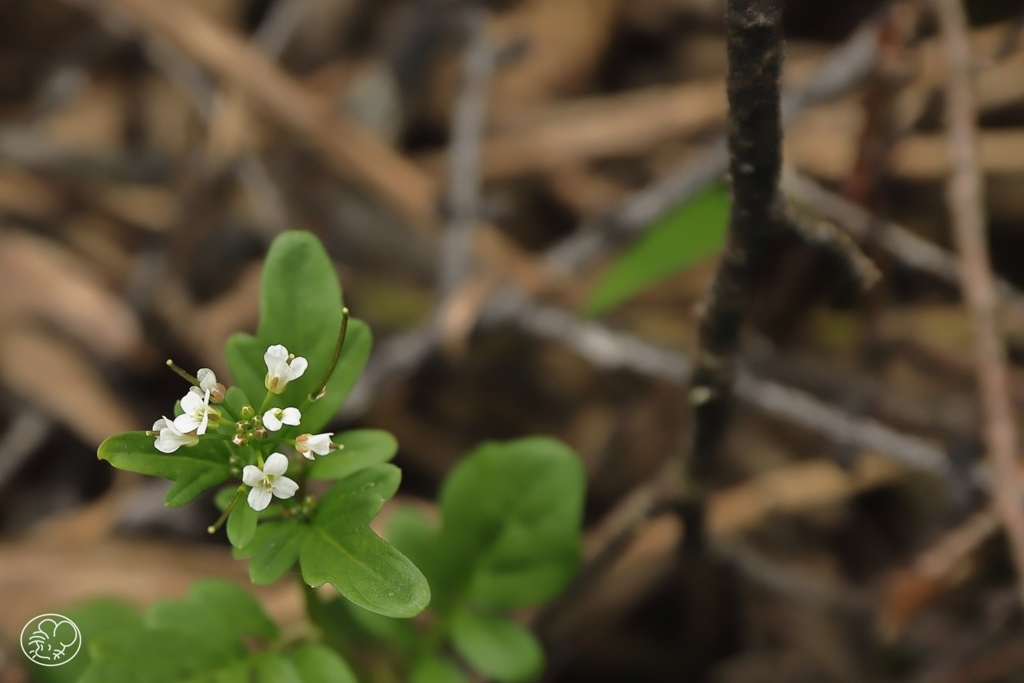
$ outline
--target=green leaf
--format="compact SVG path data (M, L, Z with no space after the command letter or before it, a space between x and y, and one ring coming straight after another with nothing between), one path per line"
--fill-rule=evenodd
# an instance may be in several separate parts
M24 662L32 680L41 683L76 683L92 661L89 653L90 643L96 638L106 633L142 628L142 616L137 607L130 603L116 598L97 598L81 604L56 610L78 626L82 640L81 648L75 657L61 666L46 667L33 663L26 658Z
M414 616L423 610L429 602L430 592L426 580L414 564L371 530L368 525L380 510L385 500L394 494L400 479L400 471L392 465L372 465L340 481L320 500L300 552L300 562L304 580L313 588L328 582L348 599L366 609L386 616L407 618Z
M476 670L488 677L504 683L516 683L532 679L540 673L544 663L544 654L539 642L530 631L517 622L499 617L475 615L467 611L458 611L454 616L451 623L452 640L457 652Z
M273 398L272 406L299 406L324 374L332 356L341 324L342 294L334 266L317 238L308 232L291 231L280 234L273 242L265 260L262 279L260 321L257 335L235 334L225 347L228 363L235 380L248 396L260 401L266 393L264 382L266 371L263 355L269 346L282 343L291 353L307 358L309 365L303 376L292 382L282 394ZM369 355L372 339L369 329L363 322L351 318L341 358L327 386L327 395L303 411L302 431L318 432L338 411L354 385Z
M383 616L365 609L344 598L339 598L334 601L341 607L346 610L351 620L362 632L376 640L385 642L402 651L408 652L415 648L420 639L420 635L411 621L407 619L399 619Z
M233 662L227 654L196 637L175 631L152 629L134 629L106 633L93 640L90 647L92 663L79 683L183 683L206 673L228 666Z
M245 656L245 648L236 635L229 620L215 610L203 604L187 599L168 598L158 601L151 606L146 615L146 625L149 629L171 631L192 636L209 646L225 653L227 659Z
M252 582L258 585L266 585L278 579L292 568L298 559L302 547L309 532L309 526L293 520L261 525L260 529L271 527L262 539L256 539L261 541L252 554L249 569L249 575Z
M234 547L239 548L246 546L253 539L257 526L259 513L250 506L242 493L243 497L235 506L228 518L226 531L229 540Z
M308 471L309 478L316 480L342 479L353 473L370 465L384 463L390 461L398 451L398 444L394 436L384 430L368 429L358 429L344 432L334 437L333 442L344 445L343 449L318 458L310 464Z
M718 184L671 211L662 218L612 265L592 293L584 308L585 315L596 316L605 313L644 289L669 276L682 271L720 251L726 239L730 200L726 186Z
M255 679L256 683L305 683L298 670L290 660L279 654L272 652L264 652L254 658L254 670L256 675Z
M224 403L228 405L232 410L236 416L240 414L244 406L248 405L252 405L250 400L245 392L240 388L236 386L229 386L226 391ZM224 417L228 420L227 416Z
M249 591L233 583L218 579L201 579L192 585L189 592L189 599L198 604L203 604L214 609L220 614L230 616L233 629L237 637L246 636L258 637L268 641L278 638L278 630L276 624L267 616L259 602Z
M331 649L317 643L304 643L292 649L288 655L301 677L303 683L358 683L354 674L345 661Z
M221 579L205 579L194 584L185 599L165 599L157 602L147 611L146 624L150 628L167 630L192 635L210 645L223 650L236 658L247 654L243 639L247 636L254 636L270 640L277 636L277 626L268 618L255 598L241 587Z
M532 437L502 443L491 442L481 445L457 465L447 479L440 496L440 508L443 516L442 543L450 562L461 567L467 596L482 605L501 607L525 606L542 602L558 594L568 583L578 569L581 553L581 528L584 498L585 475L579 460L572 450L557 440L544 437Z
M240 559L252 557L256 551L265 541L270 536L280 528L280 524L285 522L276 521L259 525L251 541L243 547L237 548L232 548L232 554L235 559ZM293 520L289 520L290 523L297 523Z
M272 652L265 651L249 654L245 639L252 636L270 641L278 637L277 627L266 615L255 598L240 586L218 579L196 581L185 599L162 600L152 605L143 623L136 614L132 619L121 619L119 628L106 630L90 642L91 663L79 683L251 683L255 680L271 683L304 683L290 661Z
M192 500L204 491L228 479L231 475L228 459L230 455L228 442L216 439L204 440L193 447L183 447L170 454L159 452L154 445L155 439L144 432L127 432L110 437L101 444L98 450L98 457L107 461L119 469L166 478L174 482L166 496L166 506L178 507Z
M449 606L459 599L457 591L461 579L467 572L465 563L456 562L442 541L441 530L421 510L411 507L405 507L398 510L392 515L387 528L388 539L398 550L409 558L426 577L431 588L431 604L434 609L444 613L448 611Z
M416 662L411 671L409 677L410 683L469 683L469 680L457 665L449 659L436 655L432 655L423 658Z

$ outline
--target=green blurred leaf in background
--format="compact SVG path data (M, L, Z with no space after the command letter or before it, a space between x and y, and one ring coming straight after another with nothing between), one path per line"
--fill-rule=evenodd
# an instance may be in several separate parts
M719 184L700 194L666 214L639 240L629 248L608 270L595 288L584 307L584 314L591 316L602 315L652 285L718 253L722 247L726 238L730 201L727 185Z

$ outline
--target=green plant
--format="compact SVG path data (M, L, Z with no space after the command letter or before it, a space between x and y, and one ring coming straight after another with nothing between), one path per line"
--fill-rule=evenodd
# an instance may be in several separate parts
M414 617L429 603L428 582L413 563L370 530L368 524L397 489L401 472L386 462L394 453L392 437L378 432L349 435L318 434L345 401L369 355L371 336L365 324L347 316L334 267L317 239L309 233L289 232L279 237L271 247L263 271L259 328L256 337L238 333L227 342L226 357L239 386L226 389L207 368L193 377L172 365L192 386L177 406L175 420L159 419L153 431L119 434L108 439L99 447L99 457L122 469L168 478L174 482L165 500L170 507L185 504L206 490L238 476L244 480L221 495L225 513L211 531L226 521L228 537L240 557L250 557L250 578L261 585L277 579L298 563L304 582L314 587L329 582L344 596L368 610L395 617ZM307 492L310 478L337 481L319 500ZM288 447L302 453L307 458L285 456Z
M546 601L562 590L578 569L585 477L576 455L557 440L536 437L479 446L452 471L440 494L438 521L409 508L398 511L388 527L389 544L368 526L398 489L402 472L390 462L399 446L388 432L366 429L320 433L345 401L368 358L372 339L366 324L349 317L333 266L318 240L309 233L289 232L277 237L268 254L262 280L260 324L256 336L238 334L230 339L225 353L237 386L225 387L208 368L191 375L168 360L168 365L192 385L175 407L173 419L161 417L150 431L119 434L103 442L97 454L115 467L172 480L165 504L180 507L211 488L221 487L213 499L222 512L211 533L224 525L236 558L248 558L250 580L261 585L293 573L305 586L312 630L300 639L285 640L248 592L225 581L204 580L194 585L186 598L160 601L143 614L128 604L104 598L68 609L67 615L80 624L86 647L73 666L32 670L40 681L93 683L234 681L341 682L356 680L340 653L359 659L366 643L382 653L393 675L418 683L466 680L452 652L473 669L497 681L525 681L540 672L544 652L531 633L509 616L513 610ZM341 595L328 599L313 588L330 583ZM322 496L312 494L313 482L332 482ZM415 622L410 621L430 604L431 611Z
M341 599L324 603L314 597L309 610L315 621L341 650L354 655L367 642L385 642L400 672L406 672L411 683L453 683L467 680L447 653L449 649L486 678L510 683L532 679L543 666L543 650L530 631L508 617L513 610L544 602L559 594L578 571L585 476L577 457L567 446L551 438L533 437L506 442L490 442L480 445L453 469L442 488L438 503L439 519L433 519L414 506L400 509L389 522L388 534L393 543L422 569L429 580L433 598L426 618L431 625L424 634L407 622L379 617Z
M725 243L729 210L729 195L727 186L716 185L674 209L656 222L636 243L631 246L613 263L594 289L584 307L584 312L591 316L597 316L607 312L660 280L687 269L719 252Z

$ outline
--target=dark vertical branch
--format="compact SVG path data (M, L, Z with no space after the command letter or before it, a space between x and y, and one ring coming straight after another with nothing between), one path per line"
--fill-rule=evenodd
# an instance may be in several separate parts
M775 238L782 214L778 188L781 164L780 77L783 53L782 0L729 0L727 10L729 129L730 171L732 183L732 205L728 241L700 320L700 348L690 392L694 421L694 432L681 489L681 512L686 523L687 546L695 549L702 545L703 507L707 478L729 421L736 352L741 324L746 314L769 242Z

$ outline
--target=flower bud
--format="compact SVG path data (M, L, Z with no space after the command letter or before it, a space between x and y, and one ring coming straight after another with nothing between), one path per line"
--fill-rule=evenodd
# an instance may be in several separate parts
M211 402L216 403L222 403L225 399L226 393L226 389L225 385L221 383L217 383L210 393Z
M259 439L263 439L267 438L268 432L265 428L259 427L253 431L254 438Z
M245 447L248 443L248 439L245 434L241 433L235 433L232 438L232 444L238 447Z
M255 415L255 411L252 406L246 405L240 410L240 415L242 419L247 421L251 419Z

